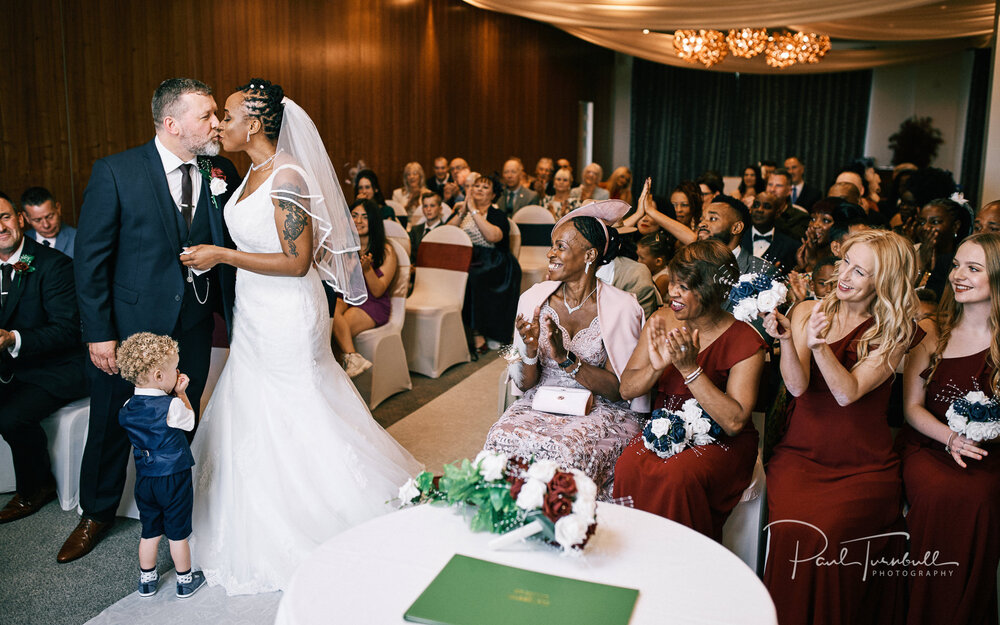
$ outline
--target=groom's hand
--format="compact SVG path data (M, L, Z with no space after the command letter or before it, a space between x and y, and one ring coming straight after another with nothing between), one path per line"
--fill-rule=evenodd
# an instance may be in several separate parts
M114 375L120 373L116 361L116 350L119 342L115 340L93 343L88 343L89 353L93 364L99 369L109 375Z
M206 271L211 269L221 261L220 251L223 249L213 245L195 245L185 248L180 255L180 259L183 265L199 271Z

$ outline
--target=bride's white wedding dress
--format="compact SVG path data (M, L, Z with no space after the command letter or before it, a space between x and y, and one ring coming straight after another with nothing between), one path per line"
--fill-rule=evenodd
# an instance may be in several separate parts
M195 566L203 569L210 584L223 585L229 595L281 590L305 556L324 541L343 530L394 509L388 501L396 497L400 485L422 468L376 421L331 352L328 304L315 266L303 277L273 277L238 269L230 355L197 431L192 448L196 459L192 546ZM265 183L239 202L246 180L232 196L223 215L238 249L255 253L282 252L272 204L272 187L280 188L283 177L297 179L305 174L296 164L279 165Z

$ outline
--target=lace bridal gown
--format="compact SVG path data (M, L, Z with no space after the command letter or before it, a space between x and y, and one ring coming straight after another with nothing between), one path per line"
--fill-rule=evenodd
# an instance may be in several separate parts
M229 358L198 429L192 448L196 459L192 546L195 566L203 569L210 584L224 586L228 594L258 593L282 589L306 554L337 533L393 509L389 501L396 497L399 486L421 468L414 458L375 422L361 397L331 353L328 305L315 265L305 277L274 277L237 269L233 333ZM239 202L246 179L224 208L226 223L239 250L258 253L281 252L270 189L280 189L284 179L298 179L305 174L296 164L283 164L254 192Z

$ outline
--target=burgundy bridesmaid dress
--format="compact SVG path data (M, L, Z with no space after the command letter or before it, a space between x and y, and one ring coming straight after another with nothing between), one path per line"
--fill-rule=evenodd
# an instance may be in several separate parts
M764 580L773 598L781 625L891 623L900 621L904 608L905 582L882 568L865 565L880 557L901 557L905 551L900 465L886 417L892 378L849 406L838 406L814 360L807 390L794 401L786 432L767 465L767 493L770 537ZM856 341L875 320L871 317L830 347L838 361L849 370L857 363ZM876 537L892 531L899 533L888 537Z
M928 552L938 554L935 566L933 558L926 558L927 563L911 567L908 619L909 625L949 623L968 625L996 625L998 621L997 568L1000 561L1000 446L987 444L988 455L981 460L964 458L968 468L961 468L939 442L932 440L906 425L896 441L902 459L905 496L910 506L906 520L911 539L910 558L922 562ZM991 384L992 369L987 364L988 349L977 354L942 360L926 389L925 407L941 421L947 423L945 414L952 400L970 391L979 390L992 397ZM920 375L926 380L929 369Z
M733 437L722 435L717 443L690 448L665 460L645 448L641 436L634 439L618 459L615 470L614 497L632 497L635 507L676 521L721 542L723 525L745 489L749 486L757 456L758 433L749 421L743 431ZM715 341L699 354L697 361L703 372L719 389L725 390L731 368L767 346L754 327L736 320ZM663 373L657 384L653 408L677 409L692 396L679 371L671 364Z

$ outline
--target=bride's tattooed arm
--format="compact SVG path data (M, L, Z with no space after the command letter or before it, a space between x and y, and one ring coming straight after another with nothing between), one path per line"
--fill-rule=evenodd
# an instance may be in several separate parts
M293 194L299 198L303 195L301 189L292 183L286 183L277 190L276 197L277 206L284 214L284 223L282 231L282 236L286 244L288 254L298 257L296 242L310 222L307 213L297 202L282 196L287 194L280 194L281 191L289 191L289 195ZM297 201L308 202L305 198Z

